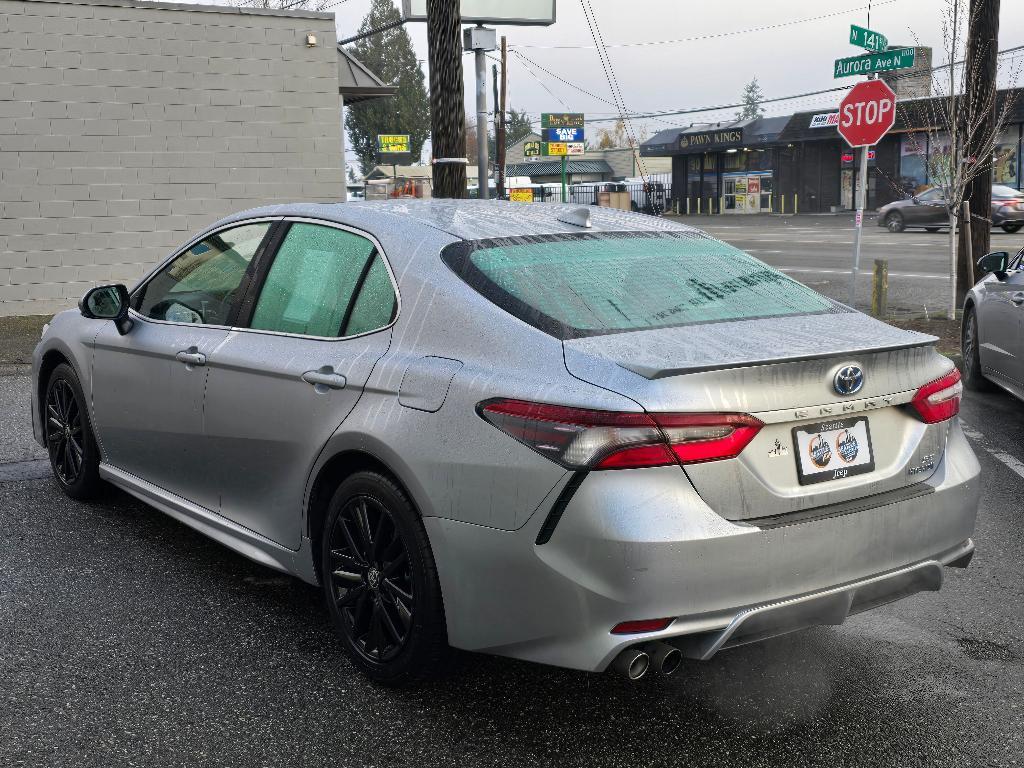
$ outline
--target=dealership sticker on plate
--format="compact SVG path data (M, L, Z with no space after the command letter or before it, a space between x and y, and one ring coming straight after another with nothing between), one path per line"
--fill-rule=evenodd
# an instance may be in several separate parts
M801 485L839 479L872 471L874 464L867 417L839 419L793 428L794 443L797 456L797 474Z

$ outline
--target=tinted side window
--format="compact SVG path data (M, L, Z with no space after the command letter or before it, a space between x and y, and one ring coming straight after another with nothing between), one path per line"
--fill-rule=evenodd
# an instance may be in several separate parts
M135 309L144 316L160 320L217 325L228 323L230 309L247 268L271 226L270 221L237 227L220 232L194 245L174 259L147 283L136 295L133 304Z
M361 289L353 304L348 320L341 335L350 336L368 332L387 326L393 320L396 307L396 298L391 280L384 262L379 256L375 256L367 273Z
M394 296L387 272L371 241L351 232L315 224L298 223L292 225L275 258L255 307L250 328L323 337L335 337L364 331L350 331L355 310L359 309L359 325L368 331L387 324L393 311ZM391 306L386 310L387 320L372 326L383 312L380 307L387 303L386 292L391 294ZM382 270L387 284L385 291L380 284L379 274Z

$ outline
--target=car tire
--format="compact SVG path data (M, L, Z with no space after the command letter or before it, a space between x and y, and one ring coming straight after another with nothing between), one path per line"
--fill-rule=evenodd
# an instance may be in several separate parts
M899 212L890 212L885 219L885 225L889 232L896 233L904 232L905 224L904 217Z
M1017 232L1024 226L1024 222L1007 222L1001 225L1004 232L1012 234Z
M77 374L69 364L61 363L52 371L43 394L41 406L44 439L54 478L64 493L71 498L84 501L97 497L105 486L99 475L100 455L85 405L86 401Z
M969 307L964 315L962 329L962 342L961 347L963 360L962 365L963 371L962 380L965 387L975 391L984 391L991 388L990 382L982 375L980 362L977 314L973 307Z
M436 566L422 521L406 494L392 479L378 472L362 471L349 476L337 488L330 501L322 539L321 570L325 599L335 628L350 659L359 670L376 683L396 687L411 686L439 676L448 670L453 653L448 645L443 601Z

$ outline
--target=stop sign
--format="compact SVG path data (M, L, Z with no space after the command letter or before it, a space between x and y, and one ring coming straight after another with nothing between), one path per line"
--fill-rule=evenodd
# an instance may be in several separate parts
M883 81L875 79L857 84L840 103L838 131L851 147L869 146L877 143L894 124L896 96L892 89Z

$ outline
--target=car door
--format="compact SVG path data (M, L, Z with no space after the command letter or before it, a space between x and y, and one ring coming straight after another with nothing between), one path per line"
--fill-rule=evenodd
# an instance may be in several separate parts
M1019 386L1024 386L1024 270L1020 254L1018 254L1003 280L993 279L984 283L984 291L978 308L979 354L983 369L999 374Z
M199 447L203 433L203 399L206 377L205 361L228 336L236 306L257 259L268 240L272 222L264 220L226 228L189 245L133 292L130 315L133 325L128 333L122 336L111 322L95 338L92 397L96 426L105 462L202 506L215 508L216 497L211 495L210 468L201 458Z
M238 326L209 359L205 409L206 458L217 471L221 515L290 549L299 549L304 492L308 475L323 445L355 406L377 360L388 350L399 301L394 280L375 239L339 225L303 220L290 221L276 253L242 305Z

